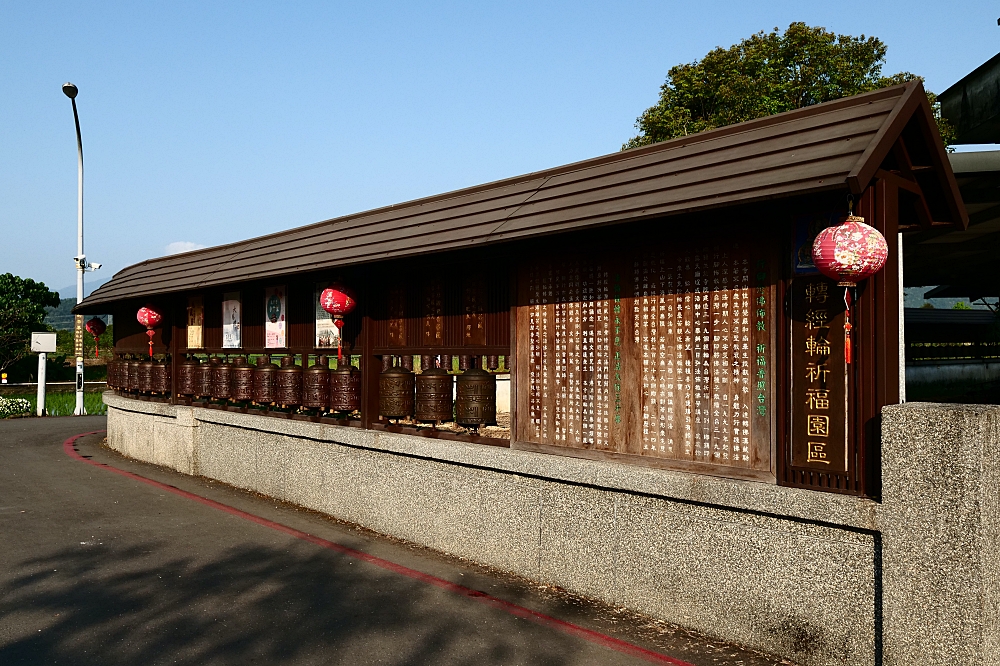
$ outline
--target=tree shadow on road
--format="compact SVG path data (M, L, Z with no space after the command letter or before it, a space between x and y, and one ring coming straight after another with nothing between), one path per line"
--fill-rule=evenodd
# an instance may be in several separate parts
M516 664L629 663L625 657L475 602L336 553L301 544L285 548L242 546L222 551L207 563L195 556L165 560L159 553L166 545L153 543L124 548L94 544L23 561L4 575L0 593L0 664L98 664L102 665L175 664Z

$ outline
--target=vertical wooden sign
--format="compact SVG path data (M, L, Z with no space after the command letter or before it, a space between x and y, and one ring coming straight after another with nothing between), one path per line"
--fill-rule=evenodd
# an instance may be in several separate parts
M792 466L825 472L844 473L849 471L848 446L848 377L844 346L845 341L844 322L844 289L825 276L796 277L791 284L791 384L792 388L791 419Z
M444 304L443 285L440 279L435 278L429 280L424 284L423 291L422 344L426 346L441 346L444 342Z
M390 346L399 347L403 347L407 345L406 332L406 290L401 287L392 287L388 293L388 342Z

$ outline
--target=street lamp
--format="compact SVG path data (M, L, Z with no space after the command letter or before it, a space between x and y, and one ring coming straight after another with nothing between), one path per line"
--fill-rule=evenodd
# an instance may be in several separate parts
M78 89L74 84L67 82L62 87L62 91L71 100L76 130L78 153L78 206L77 235L77 255L73 258L77 268L77 304L81 303L84 297L84 272L89 269L94 270L100 268L100 264L89 264L84 253L83 234L83 158L82 141L79 118L75 99L79 93ZM83 344L84 316L78 313L75 317L74 336L74 347L76 359L76 400L74 415L85 415L83 395L84 384L83 363Z

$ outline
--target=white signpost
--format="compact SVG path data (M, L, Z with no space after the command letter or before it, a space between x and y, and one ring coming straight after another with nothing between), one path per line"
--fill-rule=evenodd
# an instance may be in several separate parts
M43 416L45 413L45 401L46 393L45 389L46 381L46 363L47 353L56 351L56 333L52 332L38 332L32 333L31 340L31 351L39 353L37 384L37 395L36 416Z

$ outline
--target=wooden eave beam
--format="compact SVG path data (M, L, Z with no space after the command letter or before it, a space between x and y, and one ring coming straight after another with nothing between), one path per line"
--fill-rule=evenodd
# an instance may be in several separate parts
M907 83L904 91L899 100L848 175L846 181L851 192L858 197L865 190L892 149L897 139L919 105L920 97L927 98L919 81L915 80Z
M951 216L953 225L964 230L968 228L969 217L960 192L955 175L951 168L945 147L936 126L933 122L933 112L921 86L921 94L918 99L922 112L918 114L918 124L922 134L930 149L932 164L940 182L946 198Z
M931 166L936 172L943 188L952 219L949 224L965 229L968 225L968 215L961 197L956 179L950 167L945 149L935 128L931 127L933 115L921 82L914 80L906 84L906 88L896 105L846 179L850 191L856 195L860 195L879 171L885 158L893 149L904 128L915 114L919 117L918 123L923 138L928 144L933 164Z
M950 222L939 222L934 220L920 186L915 180L911 180L900 175L880 168L875 173L875 177L891 183L900 189L908 191L916 196L915 211L922 229L929 229L936 226L951 226ZM906 225L907 229L913 225Z

